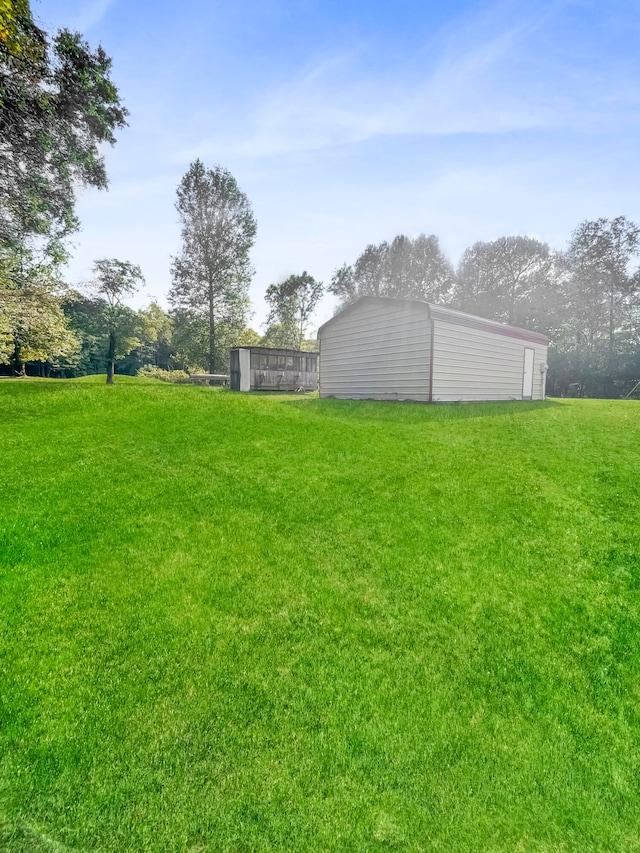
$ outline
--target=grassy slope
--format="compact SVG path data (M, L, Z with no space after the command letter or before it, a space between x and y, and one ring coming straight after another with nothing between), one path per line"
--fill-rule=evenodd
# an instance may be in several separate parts
M640 532L638 525L639 403L587 401L431 407L237 395L211 388L177 387L120 378L112 389L94 382L0 382L0 495L0 815L0 847L9 851L438 850L539 851L640 850Z

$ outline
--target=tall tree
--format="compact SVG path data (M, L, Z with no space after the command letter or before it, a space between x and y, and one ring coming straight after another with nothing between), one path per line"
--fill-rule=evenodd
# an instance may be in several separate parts
M410 258L410 266L409 279L411 283L411 291L415 298L437 303L443 303L448 301L455 278L453 267L448 259L441 250L438 238L434 235L427 236L421 233L413 242Z
M441 251L437 236L420 234L414 241L400 234L390 244L385 241L377 245L369 244L351 267L344 265L335 272L328 290L340 298L343 305L361 296L382 296L422 300L433 302L442 302L446 300L454 281L453 267Z
M640 303L640 269L636 266L640 255L640 227L622 215L612 220L603 218L582 222L573 233L566 256L571 276L571 303L581 334L590 348L596 348L599 342L606 342L607 372L611 380L615 374L619 343L627 333L637 333Z
M558 288L561 281L556 258L547 244L526 236L509 236L490 242L478 242L464 252L458 267L455 287L452 296L452 303L461 310L506 323L531 327L548 332L558 307L559 297Z
M218 359L216 329L218 323L231 327L245 328L248 305L248 289L252 273L249 254L256 237L257 225L247 196L240 190L234 177L225 169L219 166L208 170L199 159L192 164L178 186L176 207L181 223L182 249L172 262L172 285L169 296L176 324L197 325L205 321L208 329L208 372L215 373Z
M101 259L94 262L92 288L95 294L103 299L105 303L103 317L108 334L107 371L107 384L113 384L116 357L125 354L138 345L139 341L135 335L136 318L134 313L123 304L123 299L127 296L133 294L144 280L140 267L131 263L114 259Z
M51 38L34 23L27 0L2 0L0 23L0 242L10 246L42 245L50 257L59 260L64 256L62 240L79 225L73 211L77 186L107 187L103 152L104 144L115 142L114 130L126 124L127 111L122 107L117 90L109 77L111 60L100 46L94 52L78 33L61 30Z
M270 311L267 322L270 327L278 325L281 331L282 346L300 350L305 339L312 316L324 290L322 282L317 281L305 271L300 275L292 275L279 284L273 284L268 287L266 294L266 301L270 307Z

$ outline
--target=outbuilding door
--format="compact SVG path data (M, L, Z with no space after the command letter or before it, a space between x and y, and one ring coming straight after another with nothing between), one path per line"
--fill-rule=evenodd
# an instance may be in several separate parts
M534 358L534 348L525 348L524 351L523 376L523 382L522 399L532 399L533 380Z

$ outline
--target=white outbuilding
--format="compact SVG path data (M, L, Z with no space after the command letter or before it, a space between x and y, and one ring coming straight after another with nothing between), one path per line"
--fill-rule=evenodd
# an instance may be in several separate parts
M544 334L503 324L422 301L375 297L362 297L337 314L319 329L320 370L319 381L320 397L433 402L522 400L544 400L549 339Z

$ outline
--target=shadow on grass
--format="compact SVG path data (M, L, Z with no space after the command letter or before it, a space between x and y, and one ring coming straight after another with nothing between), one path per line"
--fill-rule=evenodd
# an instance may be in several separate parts
M536 401L466 402L454 403L427 403L403 401L343 400L328 398L320 399L315 396L283 399L281 403L302 409L317 416L330 418L336 417L372 420L397 421L439 421L460 420L470 418L485 418L521 416L536 411L549 409L561 405L554 400Z

